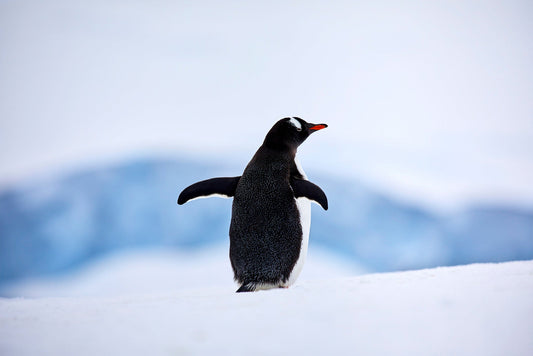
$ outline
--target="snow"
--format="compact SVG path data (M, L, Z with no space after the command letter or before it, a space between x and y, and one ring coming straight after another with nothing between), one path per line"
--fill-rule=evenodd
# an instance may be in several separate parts
M151 294L175 292L185 289L208 287L220 287L230 290L236 290L239 286L233 282L233 274L229 260L229 242L203 248L194 252L161 248L126 250L98 260L79 270L75 269L58 276L25 279L0 287L0 296L40 298L45 297L104 297ZM338 277L364 273L365 269L351 262L344 262L334 255L319 249L314 249L309 254L307 263L304 267L299 280L313 280L327 278L331 276Z
M249 354L262 355L282 354L399 355L532 355L533 348L533 260L498 264L482 264L360 276L312 279L299 281L291 288L251 293L234 294L234 289L224 286L195 286L173 291L120 296L0 299L0 354L5 355L195 355L202 354L235 355Z

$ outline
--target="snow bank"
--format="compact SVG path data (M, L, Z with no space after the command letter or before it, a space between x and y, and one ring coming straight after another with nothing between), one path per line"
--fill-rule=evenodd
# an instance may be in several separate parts
M186 288L175 292L136 296L22 299L0 299L0 355L168 355L215 354L219 355L262 354L429 355L532 355L533 348L533 261L496 264L484 264L396 273L368 275L299 282L292 288L245 294L235 294L233 288L221 287Z
M233 281L233 274L229 259L229 240L227 243L201 249L196 252L156 248L124 251L99 259L84 268L57 276L27 279L0 287L0 297L28 297L32 298L53 297L114 297L118 296L169 293L177 292L181 290L202 287L219 287L231 290L239 287ZM299 281L363 274L365 270L351 262L344 262L335 255L319 249L310 249L308 259Z

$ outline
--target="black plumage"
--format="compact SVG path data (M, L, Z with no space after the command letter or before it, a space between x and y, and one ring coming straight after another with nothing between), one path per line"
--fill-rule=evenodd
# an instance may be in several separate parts
M215 178L193 184L182 192L177 203L182 204L193 198L215 194L221 194L228 197L233 197L232 214L230 229L230 259L236 281L242 285L238 292L260 289L286 286L292 271L299 257L302 244L302 229L301 218L295 198L304 197L315 201L327 210L327 198L323 191L316 185L306 180L302 173L298 171L295 161L297 147L312 133L328 126L324 124L310 124L299 118L286 118L278 121L267 134L263 143L245 169L241 177Z

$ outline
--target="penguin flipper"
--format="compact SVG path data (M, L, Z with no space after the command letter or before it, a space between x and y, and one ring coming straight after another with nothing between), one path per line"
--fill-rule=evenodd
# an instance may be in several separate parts
M301 179L293 178L291 181L291 185L295 198L304 197L317 203L325 210L328 210L328 203L327 198L325 194L320 187L316 185L309 181Z
M177 203L181 205L192 199L208 197L214 195L219 195L230 198L234 196L236 188L240 178L240 176L235 177L231 177L213 178L195 183L184 189L179 195Z

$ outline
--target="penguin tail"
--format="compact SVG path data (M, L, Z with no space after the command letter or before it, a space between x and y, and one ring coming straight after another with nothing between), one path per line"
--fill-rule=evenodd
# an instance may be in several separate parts
M255 283L246 283L242 285L241 286L236 292L236 293L245 292L251 292L255 291L256 287Z

